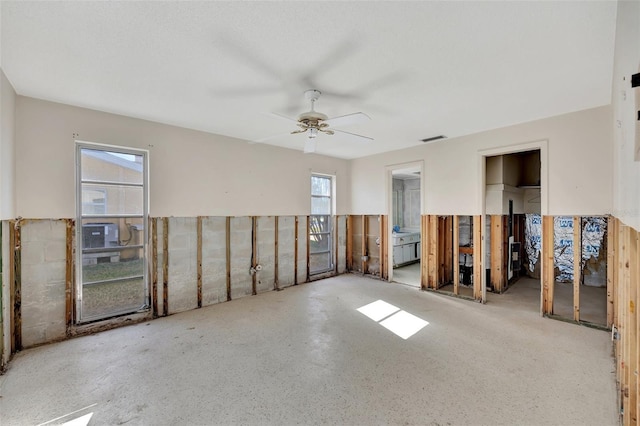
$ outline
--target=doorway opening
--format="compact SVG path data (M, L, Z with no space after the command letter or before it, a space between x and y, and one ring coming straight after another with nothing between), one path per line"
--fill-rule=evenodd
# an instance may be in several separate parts
M520 302L536 306L540 304L541 291L542 205L542 165L540 148L485 157L485 172L484 261L485 269L486 291L500 294L508 291Z
M411 167L396 169L391 172L391 236L390 241L393 271L391 275L393 281L419 288L421 284L421 207L422 203L421 166L411 166Z

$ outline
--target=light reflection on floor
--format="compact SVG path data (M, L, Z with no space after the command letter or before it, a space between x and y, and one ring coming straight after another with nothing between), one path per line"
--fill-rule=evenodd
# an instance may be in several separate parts
M400 337L406 340L415 334L423 328L429 323L403 310L382 300L378 300L362 307L356 309L360 312L389 330Z

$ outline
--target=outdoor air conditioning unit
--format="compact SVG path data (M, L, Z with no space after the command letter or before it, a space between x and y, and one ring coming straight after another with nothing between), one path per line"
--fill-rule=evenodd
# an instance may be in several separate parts
M118 226L114 223L90 223L88 224L84 224L82 229L83 237L83 248L105 248L118 246Z

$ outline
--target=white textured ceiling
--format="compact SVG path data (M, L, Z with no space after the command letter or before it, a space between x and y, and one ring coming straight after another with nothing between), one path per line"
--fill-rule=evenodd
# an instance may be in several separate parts
M616 6L614 2L172 2L2 2L2 67L19 94L251 140L288 133L293 127L265 113L275 112L294 117L308 108L302 92L316 88L324 93L315 108L332 117L358 111L366 112L373 121L343 129L376 138L371 144L348 143L337 136L320 138L317 153L338 157L353 158L421 144L420 139L442 134L454 137L610 103ZM302 150L305 135L288 135L268 141L272 144Z

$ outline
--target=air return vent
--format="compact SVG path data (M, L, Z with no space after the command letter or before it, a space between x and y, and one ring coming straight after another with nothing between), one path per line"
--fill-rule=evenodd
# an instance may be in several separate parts
M440 139L444 139L447 137L443 135L438 135L440 136L436 136L428 138L427 138L420 140L424 143L432 142Z

